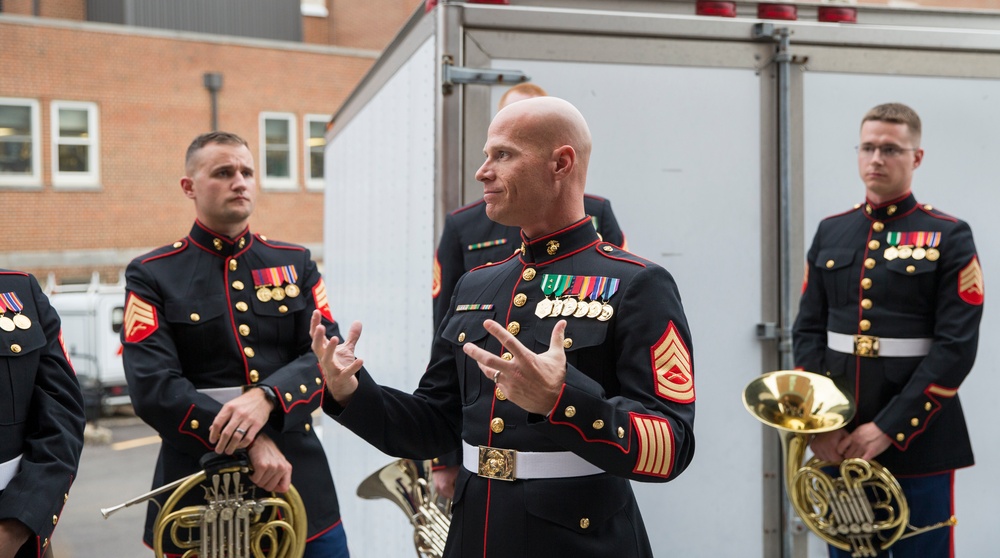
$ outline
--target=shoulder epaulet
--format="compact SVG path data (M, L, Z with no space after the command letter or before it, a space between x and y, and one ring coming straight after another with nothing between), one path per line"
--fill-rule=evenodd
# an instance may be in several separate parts
M454 210L449 214L453 215L457 215L461 213L477 207L485 203L484 200L481 199L477 201L458 208Z
M863 204L855 204L852 208L845 211L827 216L823 220L831 219L843 216L848 215L855 212L860 210Z
M147 263L151 261L175 255L180 253L190 246L190 240L186 237L171 244L162 246L138 257L136 260L143 264Z
M934 208L931 204L921 204L919 207L922 211L935 218L957 223L959 219L951 215L939 210Z
M14 270L0 269L0 275L15 275L27 277L30 275L26 272L18 271Z
M297 244L269 239L265 236L260 234L254 234L256 240L269 247L277 249L289 250L304 251L305 247Z
M502 264L508 261L520 253L517 251L513 251L508 257L503 259L495 262L489 262L473 268L469 272L477 271L481 269L494 267L498 265Z
M590 194L585 193L584 196L585 199L589 199L600 202L602 203L607 201L607 199L601 196Z
M643 267L645 267L653 263L645 259L619 247L607 242L600 242L595 245L596 250L603 256L610 259L626 262Z

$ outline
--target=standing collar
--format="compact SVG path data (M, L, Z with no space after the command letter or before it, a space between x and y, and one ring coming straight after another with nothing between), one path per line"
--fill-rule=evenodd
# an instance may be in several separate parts
M587 217L563 229L535 239L529 239L522 230L521 234L522 244L520 258L523 264L544 265L582 250L597 243L600 239L595 228L591 217Z
M890 220L910 213L917 206L917 202L911 191L899 198L881 204L877 204L867 199L863 207L864 213L872 219L881 221Z
M251 245L253 237L248 226L236 239L231 239L224 235L219 234L209 229L199 221L196 220L189 234L192 242L207 251L222 257L228 257L238 253Z

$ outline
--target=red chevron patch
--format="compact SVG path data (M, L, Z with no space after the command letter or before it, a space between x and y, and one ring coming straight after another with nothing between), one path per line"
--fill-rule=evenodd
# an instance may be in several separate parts
M650 351L656 391L658 395L666 399L680 403L692 403L695 399L693 376L693 369L690 353L672 320L664 333Z
M984 300L984 280L982 270L978 261L978 257L975 255L968 265L960 271L958 282L958 293L960 298L967 303L973 305L982 305Z
M432 298L437 298L441 291L442 285L441 280L442 270L436 252L435 254L433 265L432 290Z
M316 308L322 313L324 317L330 321L334 321L326 293L324 280L321 278L313 289L312 291Z
M155 308L149 303L142 299L134 293L129 293L128 299L126 305L124 321L125 341L131 343L136 343L142 341L158 329L158 321Z

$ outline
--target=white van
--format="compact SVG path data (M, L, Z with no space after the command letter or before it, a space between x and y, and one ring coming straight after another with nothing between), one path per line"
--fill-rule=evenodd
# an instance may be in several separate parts
M95 418L98 412L107 411L112 407L131 403L123 367L120 333L123 323L125 295L123 279L115 284L101 284L99 275L95 272L89 284L56 284L51 275L44 289L60 317L65 345L84 392L88 408L88 418Z

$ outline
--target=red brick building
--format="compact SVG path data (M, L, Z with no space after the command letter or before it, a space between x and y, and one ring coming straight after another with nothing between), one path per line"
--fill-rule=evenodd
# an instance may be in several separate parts
M186 235L194 217L192 204L179 191L185 150L192 137L213 127L213 94L208 85L221 78L214 101L217 128L234 132L247 139L255 156L261 193L251 228L275 238L309 245L319 257L322 238L322 138L326 123L408 17L421 4L421 0L303 0L299 41L277 40L92 22L86 0L1 0L0 9L0 205L6 208L0 266L29 270L43 278L52 271L60 282L87 279L93 270L113 282L133 256Z
M267 27L267 15L242 13L248 5L264 11L284 7L286 40L219 33L170 30L205 22L180 22L185 10L237 5L225 0L0 0L0 204L4 209L0 266L56 275L60 282L86 280L94 270L113 282L133 256L186 235L193 217L192 205L179 191L185 148L195 135L216 126L246 137L255 156L262 193L251 225L256 232L312 247L317 258L322 256L322 131L327 122L392 37L423 0L241 0L239 13L220 11L223 23L242 18ZM849 0L843 3L1000 8L1000 0ZM163 16L147 15L160 29L125 21L145 4L147 11L173 9L174 20L164 23ZM207 86L221 77L221 87L213 94ZM119 17L120 23L97 23Z

